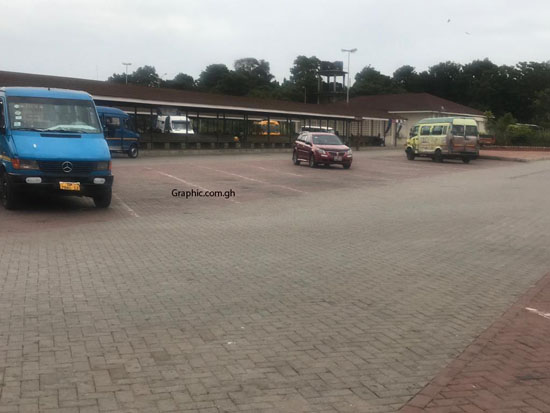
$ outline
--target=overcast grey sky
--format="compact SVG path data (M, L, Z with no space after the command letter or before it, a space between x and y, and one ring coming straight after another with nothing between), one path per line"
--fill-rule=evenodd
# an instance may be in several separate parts
M388 75L403 64L410 64L420 71L442 61L450 60L461 63L487 57L497 64L514 64L520 61L546 61L550 59L550 2L543 0L510 1L506 0L448 0L383 1L359 0L271 0L179 0L101 0L89 1L71 0L0 0L0 70L14 71L104 80L114 72L122 73L124 68L121 62L132 62L131 71L142 65L153 65L166 80L181 72L197 77L206 66L213 63L223 63L232 68L236 58L251 57L267 60L278 81L289 76L289 70L297 55L316 56L323 60L347 60L341 48L358 48L351 60L352 75L369 64Z

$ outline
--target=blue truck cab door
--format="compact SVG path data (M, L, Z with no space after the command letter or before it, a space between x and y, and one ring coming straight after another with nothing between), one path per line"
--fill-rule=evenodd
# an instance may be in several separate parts
M9 152L8 148L7 135L7 125L6 106L4 100L2 96L0 96L0 174L4 173L4 163L10 160ZM0 187L0 191L2 190Z
M133 123L128 114L118 108L98 106L97 111L104 129L104 134L110 150L112 152L126 153L131 158L135 158L138 156L139 144L139 134L135 132L132 125Z
M132 120L128 115L122 119L122 148L124 152L128 154L129 157L134 158L138 157L138 143L139 135L134 129Z
M103 117L102 121L103 121L106 128L106 139L108 144L111 151L123 151L123 141L122 122L122 118L118 116L106 113L102 115Z
M0 161L2 161L4 156L6 156L6 125L4 111L4 104L3 99L0 95Z
M0 200L4 207L10 206L14 202L9 198L13 198L12 190L8 186L8 165L11 161L11 152L9 151L8 134L7 129L8 121L7 123L8 118L6 112L6 102L0 94Z

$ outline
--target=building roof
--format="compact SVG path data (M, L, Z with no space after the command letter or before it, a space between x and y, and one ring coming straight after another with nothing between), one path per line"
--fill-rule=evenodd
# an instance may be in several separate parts
M447 114L458 114L484 116L483 112L476 109L447 100L428 93L404 93L402 94L392 94L361 96L350 99L349 105L349 109L353 111L368 111L374 109L388 112L389 114L396 113L401 114L406 117L406 112L439 112ZM344 102L339 102L330 105L333 106L339 106L348 105Z
M242 112L286 116L340 119L372 119L405 118L407 112L441 112L447 114L458 114L484 116L481 111L426 93L410 93L362 96L351 99L349 103L343 102L319 105L278 100L216 94L182 90L110 83L104 81L4 71L0 71L0 86L45 87L84 91L90 94L96 101L113 103L120 102L121 105L134 104L144 107L157 106L175 106L192 110Z
M389 117L387 112L374 109L363 110L356 112L347 107L329 107L325 105L306 104L297 102L215 94L201 92L110 83L103 81L13 72L0 71L0 86L23 86L46 87L87 91L96 101L107 102L121 102L121 104L136 104L144 106L176 106L199 110L211 111L215 110L228 111L267 113L284 116L316 117L336 119L353 119L359 116L368 118L385 119Z

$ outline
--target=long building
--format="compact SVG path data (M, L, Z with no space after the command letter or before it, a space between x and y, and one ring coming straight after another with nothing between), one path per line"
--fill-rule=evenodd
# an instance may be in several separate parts
M336 130L346 140L358 137L361 143L376 143L383 142L387 145L396 145L406 138L411 124L424 117L458 115L473 117L483 124L484 118L481 112L429 94L405 94L356 97L348 103L317 105L286 101L216 94L110 83L103 81L13 72L0 71L0 86L18 86L41 87L81 90L88 92L98 105L118 107L133 115L135 126L142 136L141 144L148 148L181 148L205 145L214 147L234 145L234 136L240 136L239 144L248 145L286 146L292 143L296 134L304 127ZM155 127L154 119L159 115L184 115L193 120L193 133L183 134L160 133Z
M462 116L472 118L477 121L481 133L486 133L486 117L483 112L427 93L406 93L402 94L391 94L362 96L351 99L349 103L341 102L329 106L336 107L346 107L353 113L368 113L369 110L373 109L387 113L388 118L395 121L400 119L404 120L396 133L395 138L399 141L405 140L408 136L409 129L420 120L425 118L434 117ZM373 130L367 129L365 133L372 134Z

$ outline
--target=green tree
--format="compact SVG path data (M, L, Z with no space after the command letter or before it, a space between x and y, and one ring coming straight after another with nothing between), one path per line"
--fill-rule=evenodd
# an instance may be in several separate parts
M274 77L270 72L270 65L267 61L263 60L258 60L254 58L243 58L235 61L234 65L235 71L245 73L251 78L255 80L260 83L266 84L272 81Z
M535 94L535 98L533 104L533 108L534 114L533 119L535 123L545 128L550 128L550 87L540 91Z
M401 93L405 91L405 90L395 84L391 77L384 75L369 65L356 74L354 83L350 93L355 96L360 95L373 95L382 94Z
M514 113L517 118L522 122L529 123L533 116L535 101L539 92L550 87L550 62L545 62L541 63L535 62L521 62L516 65L518 73L517 83L520 87L516 91L516 102L519 104Z
M441 97L456 101L460 94L462 79L462 66L456 63L447 61L430 67L424 79L425 83L423 87L428 92Z
M200 89L204 91L212 91L217 88L219 83L227 76L229 75L229 70L225 64L212 64L207 66L204 71L200 74L198 79L197 84Z
M125 84L126 82L126 74L124 73L121 74L113 73L113 75L108 78L107 81L111 83ZM128 79L130 82L130 79L131 75L128 75Z
M314 56L308 57L300 55L294 60L294 64L290 71L291 75L289 81L283 82L285 95L290 100L304 102L304 96L307 96L307 103L317 103L318 81L318 73L320 66L320 60Z
M507 113L499 118L492 118L488 119L488 125L487 123L488 131L492 134L494 134L499 144L508 145L510 144L508 130L509 132L509 126L516 123L516 119L514 117L511 113Z
M240 94L251 95L259 97L266 97L271 95L272 90L278 86L277 84L272 82L274 77L270 72L270 66L268 62L264 60L259 60L251 57L239 59L234 63L235 73L239 79L246 78L246 84Z
M145 65L136 69L129 78L129 84L131 79L133 84L151 87L158 87L160 84L160 78L156 71L156 70L153 66L149 66Z
M399 68L393 73L392 78L394 84L402 89L407 92L413 93L422 92L424 91L421 84L421 80L419 74L415 70L415 68L409 65L404 65Z
M127 80L129 84L139 85L151 87L157 87L161 84L161 80L156 71L155 67L146 65L136 69L135 71L128 75ZM114 74L108 78L108 82L117 83L126 83L126 73L120 74Z
M172 80L164 82L165 87L183 90L192 90L196 88L196 83L192 76L183 73L178 73Z
M222 77L211 91L216 93L239 96L244 96L248 94L249 90L249 78L244 73L232 71L230 71Z

